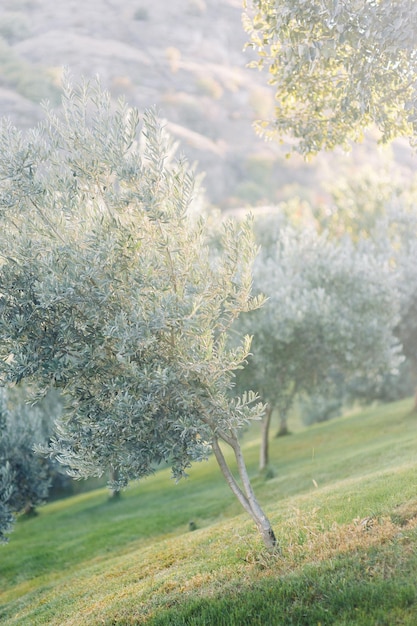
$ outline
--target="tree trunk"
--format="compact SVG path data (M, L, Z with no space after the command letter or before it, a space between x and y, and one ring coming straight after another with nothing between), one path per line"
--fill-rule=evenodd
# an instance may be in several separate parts
M237 436L233 433L230 435L222 435L221 438L233 449L237 463L238 470L243 486L243 490L241 489L227 464L217 439L213 439L213 451L220 468L229 486L245 510L251 517L255 523L262 537L265 546L268 550L272 551L276 549L277 543L276 537L269 521L256 498L251 485Z
M119 477L117 469L116 469L112 467L110 470L109 475L109 479L111 483L116 483ZM120 489L113 487L111 490L111 496L109 496L113 499L117 499L120 498L121 493Z
M35 507L32 503L28 503L23 510L22 513L25 517L33 517L38 515L38 514Z
M280 416L280 422L279 429L276 435L278 437L285 436L290 434L290 432L288 428L287 414L285 413L286 414L281 413Z
M280 423L279 429L275 437L285 436L290 434L288 427L288 415L291 408L294 402L296 396L298 392L299 385L297 381L295 381L291 390L288 395L283 397L278 404L278 407Z
M262 421L261 436L260 459L259 468L261 472L266 469L269 463L269 434L272 412L272 407L269 403L266 407L265 415Z

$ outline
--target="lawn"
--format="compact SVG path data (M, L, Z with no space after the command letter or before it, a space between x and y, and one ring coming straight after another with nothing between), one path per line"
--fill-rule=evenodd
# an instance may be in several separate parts
M239 508L213 460L192 467L189 478L175 484L167 470L159 471L152 478L129 487L118 500L111 500L105 488L51 503L41 508L37 517L19 521L8 545L0 548L0 623L7 625L121 625L125 624L242 626L251 625L417 625L417 415L411 412L412 401L379 406L306 429L300 428L290 437L271 439L271 478L258 474L259 429L253 428L244 435L243 448L255 489L272 522L280 545L275 555L266 553L250 520ZM190 532L190 520L197 528Z

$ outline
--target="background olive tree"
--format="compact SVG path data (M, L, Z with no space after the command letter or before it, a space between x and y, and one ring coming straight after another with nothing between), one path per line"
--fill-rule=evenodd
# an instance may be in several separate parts
M215 253L208 247L205 223L193 214L194 191L193 176L183 161L173 158L171 144L152 110L144 114L141 132L138 113L121 102L115 107L99 85L65 86L62 116L49 111L45 123L24 135L4 121L0 131L0 233L2 261L0 268L0 326L1 378L3 386L25 380L36 386L39 398L53 385L62 391L64 410L46 453L63 463L76 478L112 473L117 479L117 487L152 473L161 461L170 464L175 480L183 477L192 462L206 459L212 450L231 489L255 522L268 548L275 545L275 535L253 492L239 444L238 431L246 422L261 417L263 409L252 392L233 398L233 372L244 364L250 350L250 338L243 337L233 348L228 343L228 332L240 314L259 307L263 299L251 297L252 265L256 251L249 223L225 222L220 245ZM222 444L232 448L241 482L233 475L223 453Z
M52 481L52 473L50 463L47 459L41 457L34 452L34 444L45 443L46 439L42 422L42 411L16 399L16 394L9 395L4 388L0 388L0 541L5 541L7 532L10 532L16 515L23 514L27 515L35 513L36 507L46 501Z
M377 264L388 268L388 278L394 290L393 297L398 305L398 318L394 331L397 338L401 344L405 358L399 377L385 377L384 386L377 389L359 377L345 388L346 395L363 399L379 398L386 401L409 395L417 390L417 328L416 321L417 299L417 278L415 261L417 250L417 195L415 178L405 179L388 170L376 172L368 168L341 181L336 181L329 190L330 196L329 202L312 210L319 229L328 231L334 241L342 240L347 234L357 247L366 248L367 254L377 259Z
M389 262L391 277L396 289L396 297L399 308L399 316L395 329L395 333L402 345L404 354L406 358L407 373L412 382L414 391L414 409L417 410L417 272L416 268L417 248L417 217L414 192L410 197L408 196L395 198L393 202L387 204L385 213L376 224L370 235L369 247L373 248L375 256L383 262Z
M381 259L354 247L348 237L341 241L330 239L326 233L318 234L311 228L296 229L285 227L280 229L275 243L263 249L256 262L254 270L254 288L267 296L266 304L240 321L242 333L250 328L253 334L252 351L247 367L239 375L242 381L250 381L267 405L260 464L262 469L268 464L267 446L270 417L273 410L278 412L280 422L279 435L288 434L288 415L296 399L310 397L314 394L331 395L341 377L345 386L350 378L360 378L373 381L398 365L399 345L392 332L398 319L396 297L388 269L388 259L382 264ZM267 221L268 233L271 221Z
M7 534L11 532L14 522L14 516L10 506L9 505L9 501L13 492L13 475L9 463L6 462L3 466L3 462L0 468L0 543L3 543L7 541ZM0 420L0 426L4 429L4 422Z

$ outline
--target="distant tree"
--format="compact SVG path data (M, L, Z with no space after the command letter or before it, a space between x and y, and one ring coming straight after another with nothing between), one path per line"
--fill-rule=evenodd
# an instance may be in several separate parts
M14 477L8 461L6 460L4 436L6 429L6 422L4 413L0 410L0 543L5 543L7 540L7 534L10 533L13 528L14 518L9 502L13 494L13 481Z
M34 453L34 444L43 442L40 412L33 408L21 404L11 408L8 404L6 391L0 388L0 494L0 540L5 540L5 533L11 531L14 515L33 513L36 507L47 499L49 489L51 481L48 461Z
M263 445L261 452L261 468L267 464L268 420L273 410L278 410L280 421L279 435L288 433L288 415L296 397L320 393L334 386L333 380L338 376L349 377L363 375L368 379L393 368L397 360L398 346L393 336L393 328L396 321L396 306L390 283L378 260L357 251L349 241L333 242L324 234L318 235L312 230L283 229L275 246L257 259L254 273L255 287L269 298L265 306L242 319L242 331L251 328L253 333L252 352L247 366L240 376L249 379L269 408L264 425Z
M415 262L417 251L417 221L416 202L417 198L416 179L403 179L391 171L374 172L369 167L360 172L355 173L348 178L334 183L330 189L330 202L324 205L314 212L319 228L328 230L332 238L336 240L349 236L359 248L367 248L367 254L379 259L381 264L389 268L389 279L395 291L395 299L398 303L398 322L394 330L396 336L402 345L406 360L399 369L399 375L392 376L388 374L376 385L371 381L357 377L344 386L344 393L347 398L365 401L376 399L387 401L401 398L411 394L413 389L412 379L417 393L417 325L416 321L417 301L417 276L415 268Z
M5 464L0 466L0 543L3 543L7 541L7 534L11 532L14 522L14 517L9 502L11 496L13 492L13 475L9 463L6 462ZM2 426L1 421L0 426Z
M348 396L363 399L393 399L411 394L411 384L413 379L417 402L417 276L415 260L417 253L417 215L416 206L417 192L415 179L403 180L390 174L368 170L354 175L341 184L336 184L332 189L331 206L324 206L322 211L316 213L317 220L321 227L329 230L334 239L342 238L349 234L358 246L367 249L367 253L380 260L377 262L389 268L389 279L395 290L395 299L398 304L399 317L394 331L396 336L402 345L406 361L400 369L400 377L386 376L381 384L376 387L367 381L357 378L346 386L345 392Z
M372 243L376 253L383 262L389 261L393 281L396 288L396 296L399 306L399 318L394 332L402 344L408 367L406 373L413 381L415 393L415 408L417 412L417 269L416 265L417 251L417 214L414 203L401 202L388 207L385 216L376 226L372 234Z
M234 371L242 366L250 350L250 338L242 336L235 348L228 345L228 331L240 314L259 307L263 299L251 297L252 265L256 251L249 223L225 222L219 249L209 251L205 223L193 214L193 177L184 163L172 158L172 146L152 111L145 113L140 134L138 113L120 102L116 107L98 85L65 86L62 116L49 112L45 124L24 136L5 121L0 129L0 237L2 260L0 267L0 373L4 383L25 380L37 385L40 396L53 385L62 391L65 410L46 452L67 466L74 477L99 476L113 471L118 487L153 473L159 462L170 463L175 480L182 477L192 462L207 459L211 449L234 495L254 521L269 549L277 543L272 529L252 490L237 433L246 422L260 417L264 409L252 392L230 398ZM233 450L241 483L228 467L221 443Z
M357 171L349 172L349 175L334 181L326 187L330 200L312 209L320 229L328 231L330 236L335 239L345 238L347 234L356 244L373 237L378 223L385 218L391 205L409 203L413 194L413 185L408 179L406 185L399 175L395 175L393 169L385 168L378 170L369 165L361 168Z
M298 403L298 408L300 412L300 416L302 421L305 425L309 425L326 421L341 415L344 408L343 404L344 400L344 389L331 390L325 394L318 392L302 397Z
M294 149L306 155L316 153L322 149L331 149L338 145L347 146L350 140L361 139L364 129L374 125L381 131L381 141L386 142L397 136L414 137L417 126L417 4L412 0L371 0L363 3L352 0L245 0L244 26L249 35L249 44L259 57L251 65L269 71L269 82L275 90L275 116L273 120L262 120L257 125L257 130L266 137L289 138L294 141Z
M358 403L365 405L376 401L383 403L393 402L410 397L415 389L415 379L413 385L413 379L410 362L406 357L393 372L380 373L375 376L353 375L347 376L339 375L323 390L319 389L311 394L297 399L297 410L303 423L307 425L332 419L341 415L349 407Z
M410 364L411 374L414 384L414 410L417 411L417 277L415 267L414 268L417 250L416 244L414 252L413 260L409 259L407 266L402 268L402 276L403 282L399 285L400 299L400 320L396 328L397 335L403 346L404 353Z

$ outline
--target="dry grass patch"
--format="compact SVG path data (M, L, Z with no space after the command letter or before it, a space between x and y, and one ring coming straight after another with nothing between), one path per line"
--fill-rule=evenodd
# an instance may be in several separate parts
M331 560L337 556L349 554L365 554L376 548L391 542L407 543L417 526L417 500L396 507L395 513L391 515L373 516L353 519L350 523L342 524L333 521L329 526L328 520L319 517L320 508L314 508L310 511L304 511L293 507L293 515L280 525L280 547L275 554L269 553L258 544L254 550L250 550L244 557L245 561L263 569L274 575L284 575L308 564L312 565Z

